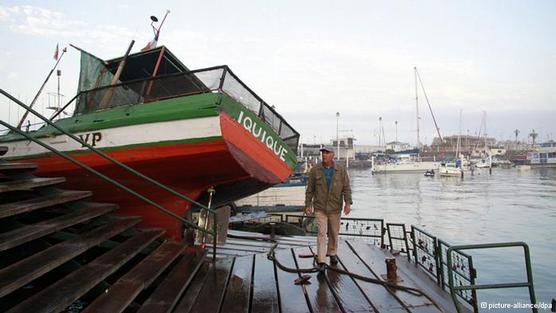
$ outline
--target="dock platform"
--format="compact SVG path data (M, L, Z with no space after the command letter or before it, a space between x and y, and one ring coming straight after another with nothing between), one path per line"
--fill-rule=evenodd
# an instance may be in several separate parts
M323 273L310 273L309 284L297 285L293 282L302 275L282 270L272 261L268 259L267 254L271 247L270 236L254 233L231 231L232 237L226 244L218 247L219 259L214 262L206 260L202 265L172 312L182 313L197 312L209 313L214 312L262 312L266 313L281 312L424 312L456 312L455 307L448 293L440 288L426 273L418 269L403 256L396 256L398 279L397 284L419 289L428 296L419 296L385 286L364 281L328 269ZM385 258L394 256L386 250L358 239L342 239L339 243L337 268L374 279L384 280L386 273ZM313 268L315 258L307 257L316 252L315 237L297 237L274 237L278 244L275 254L276 259L286 267L297 269Z

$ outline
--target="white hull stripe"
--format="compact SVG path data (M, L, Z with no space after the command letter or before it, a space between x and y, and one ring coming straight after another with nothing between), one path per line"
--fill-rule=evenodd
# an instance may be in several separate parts
M162 122L144 124L97 130L74 134L96 148L116 148L121 146L136 145L170 141L198 139L209 137L217 137L222 135L220 127L220 120L219 116ZM50 151L28 140L0 143L0 144L9 148L8 152L3 156L9 158L25 156L31 156L50 152ZM66 135L61 135L52 137L40 138L43 141L60 151L86 150L87 149Z

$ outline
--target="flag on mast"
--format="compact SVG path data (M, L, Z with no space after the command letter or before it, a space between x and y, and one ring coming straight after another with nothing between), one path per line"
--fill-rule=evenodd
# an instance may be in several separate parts
M160 30L159 29L155 31L155 35L152 41L151 41L140 51L144 51L156 48Z
M56 61L58 60L59 56L59 44L57 44L56 47L53 57Z
M153 40L148 43L141 51L144 51L156 48L161 28L164 23L166 19L166 18L170 12L171 11L167 10L163 19L158 28L154 26L154 23L158 22L158 20L155 16L151 16L151 26L153 30L154 36Z

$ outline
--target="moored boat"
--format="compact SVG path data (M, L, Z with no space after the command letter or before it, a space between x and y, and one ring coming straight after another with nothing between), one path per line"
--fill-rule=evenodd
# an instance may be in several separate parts
M552 140L541 144L537 151L533 152L529 152L527 155L527 159L532 167L556 167L556 142Z
M207 188L214 186L216 191L212 199L212 206L216 207L258 192L283 181L291 174L296 163L296 152L299 135L279 114L248 87L226 66L220 66L191 71L176 58L167 48L163 46L106 62L82 50L79 88L73 116L55 121L56 125L121 162L201 203L207 203ZM66 176L69 184L76 188L92 190L97 201L121 203L119 213L127 215L142 215L144 225L165 227L167 236L180 239L184 230L182 223L121 192L114 187L86 173L80 168L61 159L42 147L23 139L20 135L10 133L0 137L0 143L8 148L5 159L18 162L32 162L38 165L37 174L43 176ZM48 125L32 132L33 136L142 193L151 195L152 199L184 217L192 207L191 203L164 193L88 150L79 143ZM122 62L126 64L120 76L117 69Z

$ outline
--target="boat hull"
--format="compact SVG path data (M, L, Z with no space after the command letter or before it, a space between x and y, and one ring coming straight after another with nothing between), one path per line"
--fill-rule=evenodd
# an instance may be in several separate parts
M112 157L147 176L152 178L205 205L208 203L207 188L214 187L216 191L212 200L212 207L217 207L258 192L283 181L292 173L293 167L284 161L284 151L273 149L251 133L250 129L239 123L233 111L222 110L215 116L204 117L111 128L83 133L76 133L83 141L88 136L91 141L97 132L95 145ZM119 214L143 216L143 226L165 228L167 237L179 240L183 238L184 229L181 222L130 194L121 190L79 167L44 150L36 144L21 140L1 144L9 146L8 158L18 162L32 162L38 165L37 175L46 177L63 176L67 178L66 188L94 191L94 201L116 203L120 205ZM59 150L66 151L69 155L179 215L186 218L193 205L137 177L105 159L83 148L64 135L43 139Z
M440 163L438 162L410 162L406 163L402 163L382 164L374 164L372 170L372 174L389 173L420 173L424 174L426 172L430 170L438 170Z

